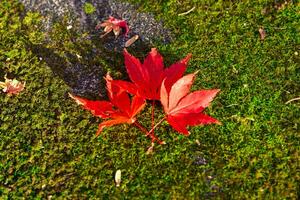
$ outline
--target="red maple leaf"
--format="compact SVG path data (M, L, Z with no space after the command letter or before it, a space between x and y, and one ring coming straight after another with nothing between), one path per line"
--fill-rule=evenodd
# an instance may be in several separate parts
M116 82L107 74L106 79L108 94L110 101L94 101L82 98L76 96L70 95L78 104L83 105L84 108L91 111L93 115L106 119L107 118L112 118L99 124L99 127L96 135L99 135L103 128L112 126L118 124L126 123L131 124L135 122L136 120L135 116L144 108L145 104L145 100L138 96L134 96L131 102L129 95L125 90L118 86L117 82Z
M140 60L128 53L126 49L124 50L125 64L128 73L131 80L134 84L127 82L123 81L119 81L119 85L130 93L138 95L146 99L153 100L160 100L160 90L162 82L167 77L165 83L167 90L170 90L171 86L181 77L186 69L188 61L191 57L191 54L188 54L185 58L178 62L172 65L168 68L164 68L163 59L162 57L156 49L157 48L152 48L150 52L145 59L143 64L141 64Z
M104 27L104 34L100 37L103 37L112 31L113 31L116 37L119 36L120 32L121 32L122 28L126 31L124 33L126 37L129 31L129 28L126 21L124 20L117 19L111 16L110 16L108 20L106 20L102 23L100 23L94 28L99 29L100 27Z
M192 84L194 80L195 74L190 74L183 77L178 80L171 86L170 90L168 90L167 79L164 80L161 87L160 95L160 99L166 114L166 118L169 124L176 130L184 135L188 135L189 133L186 126L193 126L203 124L220 123L215 119L201 112L206 108L216 95L219 91L218 89L210 90L202 90L189 93Z

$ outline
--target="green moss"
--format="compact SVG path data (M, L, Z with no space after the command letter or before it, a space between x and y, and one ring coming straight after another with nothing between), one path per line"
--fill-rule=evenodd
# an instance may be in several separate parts
M285 105L288 100L299 96L300 78L298 43L300 39L298 31L299 14L299 6L290 3L280 10L276 9L272 1L245 1L241 2L221 1L133 1L140 4L140 11L151 11L175 33L175 40L169 45L156 44L168 65L190 52L194 54L187 72L199 71L194 87L195 91L202 88L219 88L223 90L206 112L222 122L222 126L195 127L190 129L192 134L188 137L184 137L175 132L167 123L163 123L155 133L168 144L155 147L154 155L144 154L151 142L136 128L125 125L116 126L105 130L101 136L96 138L95 133L100 120L78 106L67 96L68 88L63 81L54 75L47 65L39 60L27 47L27 41L37 44L44 42L45 35L39 30L40 16L34 13L29 13L23 18L19 17L24 8L14 1L6 0L0 2L0 80L3 81L4 74L26 82L26 89L17 96L9 97L0 92L1 111L0 120L0 199L15 199L23 197L27 199L67 199L99 199L204 199L213 198L252 199L297 199L299 195L300 106L298 100ZM54 41L46 46L63 56L65 51L79 54L88 50L95 45L85 39L85 34L66 29L64 24L57 24L50 35ZM151 110L148 106L139 118L145 126L150 126ZM113 180L116 169L122 169L122 183L120 188L115 187ZM104 62L109 70L116 73L122 62L118 60L114 65L110 65L98 57L93 62ZM263 26L267 34L265 40L260 41L258 29ZM196 161L204 157L207 164L197 166ZM195 10L187 15L177 16L195 6ZM156 115L160 116L161 112L157 111Z
M82 8L84 8L84 12L87 14L93 14L96 10L96 8L90 3L86 3L88 2L84 3L84 7Z

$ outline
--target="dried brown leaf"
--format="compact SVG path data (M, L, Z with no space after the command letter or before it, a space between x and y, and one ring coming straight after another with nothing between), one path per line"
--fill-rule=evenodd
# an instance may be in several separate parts
M259 28L260 38L262 40L264 40L266 36L266 32L263 28Z
M125 46L126 48L130 46L137 40L138 40L139 36L137 35L134 36L128 40L126 41Z
M0 82L0 87L2 87L3 92L7 93L9 95L17 94L23 90L25 86L25 82L23 83L22 83L19 81L15 79L9 79L5 77L3 78L5 78L5 82Z

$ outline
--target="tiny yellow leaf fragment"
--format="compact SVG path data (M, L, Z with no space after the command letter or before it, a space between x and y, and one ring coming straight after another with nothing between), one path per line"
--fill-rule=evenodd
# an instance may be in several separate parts
M23 83L22 83L19 81L15 79L9 79L5 77L7 76L3 77L5 78L5 82L0 82L0 88L2 88L2 91L8 94L9 95L17 94L23 90L25 86L25 82Z
M152 142L150 147L147 149L146 154L147 155L152 154L154 149L154 142Z
M79 98L75 96L70 93L68 93L69 97L73 99L74 101L75 99L75 102L79 105L84 105L84 103L81 98Z
M115 175L115 179L116 187L119 187L121 182L121 170L117 170Z

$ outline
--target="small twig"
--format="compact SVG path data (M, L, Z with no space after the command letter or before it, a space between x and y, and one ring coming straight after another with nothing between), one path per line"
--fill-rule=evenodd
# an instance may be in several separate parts
M139 36L137 35L134 36L128 40L126 41L125 46L126 48L130 46L137 40L138 40Z
M287 104L288 104L294 101L299 100L300 100L300 97L295 98L291 99L288 101L284 103Z
M279 30L286 30L288 28L282 27L273 27L274 29ZM272 27L272 26L271 25L271 27Z
M236 106L239 104L231 104L227 106L224 107L229 107Z
M143 132L147 135L148 133L149 135L149 133L146 128L143 127L139 122L135 121L134 124L136 127L137 127Z
M195 10L196 7L195 6L193 7L189 10L183 13L178 14L178 16L183 16L188 14Z

